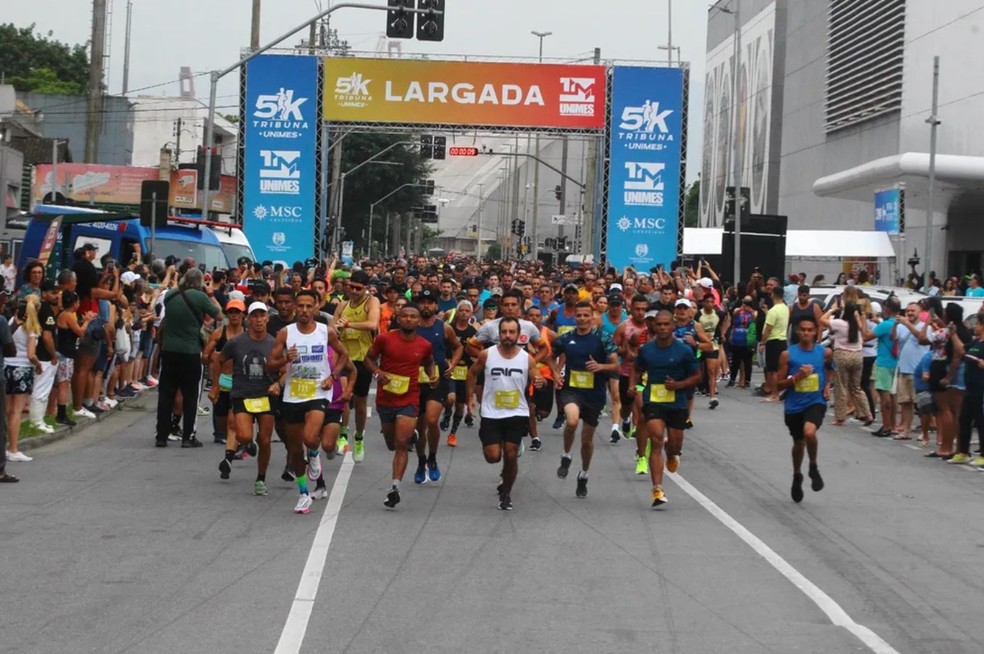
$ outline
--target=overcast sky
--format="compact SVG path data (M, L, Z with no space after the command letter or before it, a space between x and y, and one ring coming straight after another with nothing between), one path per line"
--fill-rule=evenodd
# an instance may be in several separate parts
M404 52L515 57L536 57L538 42L530 30L554 32L544 43L545 57L566 60L589 57L594 47L600 47L604 59L645 61L666 60L666 51L657 49L667 43L667 0L447 0L446 39L440 43L402 42ZM134 0L129 90L142 94L175 96L179 92L176 82L181 66L188 66L196 73L224 67L234 63L249 42L251 0ZM673 44L680 47L682 59L691 63L691 105L688 178L694 179L699 171L702 121L699 109L702 105L707 4L701 0L674 0L673 5ZM85 43L90 39L92 3L88 0L33 0L19 3L7 2L0 20L22 26L35 24L38 31L70 44ZM309 19L328 6L329 0L263 0L261 42L265 43ZM332 23L357 51L375 52L385 25L385 13L344 8L332 16ZM109 92L118 95L122 85L126 0L112 0ZM224 114L236 112L237 77L232 74L220 84L218 104ZM208 77L196 78L197 97L208 100ZM169 82L173 83L142 91L138 89ZM297 43L300 35L287 40L287 45Z

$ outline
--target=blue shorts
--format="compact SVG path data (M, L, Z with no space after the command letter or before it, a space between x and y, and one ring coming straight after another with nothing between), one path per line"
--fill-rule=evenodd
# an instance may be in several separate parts
M420 413L417 405L400 406L396 407L386 406L381 406L377 405L377 413L382 423L395 423L398 417L402 417L416 419Z

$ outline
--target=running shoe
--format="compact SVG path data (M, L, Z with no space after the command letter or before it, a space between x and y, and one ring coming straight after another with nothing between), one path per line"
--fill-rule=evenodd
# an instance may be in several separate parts
M648 475L650 471L648 458L644 456L636 456L636 464L635 475Z
M541 438L537 437L532 439L530 449L532 451L540 451L542 447L542 443Z
M113 408L108 404L99 400L88 408L97 415L105 413L111 410Z
M353 457L354 463L360 463L364 461L365 457L365 453L364 440L356 440L354 446Z
M319 452L312 454L309 451L308 464L308 479L320 479L322 474L322 466Z
M312 500L324 499L328 497L328 492L323 480L319 478L318 480L318 484L314 490L311 494Z
M384 501L384 506L391 509L400 503L401 499L399 491L395 486L387 493L386 499Z
M970 461L971 466L980 468L984 468L984 456L979 456Z
M48 433L46 434L54 433L54 429L49 425L42 421L40 422L32 422L31 425L33 428L43 433Z
M106 397L102 397L99 401L107 406L111 409L116 407L119 403L118 401L112 398Z
M474 426L474 420L472 416L470 415L466 415L464 419L464 424L469 428Z
M150 387L157 387L159 383L158 379L150 375L148 375L141 381Z
M206 406L199 406L197 412L198 416L207 416L211 415L211 411L210 407Z
M196 436L192 435L192 436L186 439L182 439L181 444L181 449L188 449L199 448L203 447L203 443L198 440Z
M660 486L655 486L652 491L652 508L656 508L662 505L667 503L668 501L663 490Z
M610 444L617 444L621 439L621 435L617 426L613 425L610 438Z
M296 505L295 506L293 511L297 514L309 514L313 502L309 494L301 494Z
M147 390L147 386L138 381L136 381L131 383L129 387L134 391L139 392L137 393Z
M510 496L505 494L500 494L498 508L505 511L512 511L513 507Z
M291 482L295 481L295 476L291 468L289 463L285 465L284 470L282 474L281 479L286 482Z
M265 481L257 480L254 484L254 495L259 496L266 496L268 493L267 487Z
M336 446L336 453L343 455L350 450L349 444L347 439L345 436L341 436L337 439Z
M680 462L680 455L671 455L666 460L666 470L672 473L677 472Z
M581 498L585 498L588 493L587 487L588 483L588 478L579 475L577 479L576 497Z
M428 461L427 465L429 477L430 481L437 482L441 480L442 476L441 472L435 458L435 460Z
M424 461L420 461L417 469L414 475L414 483L418 485L426 484L427 480L427 475L426 464Z
M447 439L447 445L450 447L456 447L457 443L456 434L454 433L449 433Z
M451 417L451 413L446 411L443 416L439 424L440 431L447 431L450 425Z
M712 398L709 403L709 409L712 410L716 409L719 405L719 400L716 398Z
M124 399L128 399L132 398L136 396L136 391L128 386L123 388L116 391L116 397Z
M220 463L218 467L220 471L220 478L227 481L230 477L231 469L231 464L227 459L223 458Z
M947 462L950 464L966 464L970 462L970 455L961 453L957 453Z
M562 457L560 465L557 470L557 476L562 479L566 479L568 475L569 470L572 460L570 457Z
M552 428L556 430L563 428L565 421L565 417L563 414L559 414L555 419L554 424L553 422Z
M6 457L7 461L20 462L29 462L33 461L33 458L26 455L22 452L19 451L15 452L6 451Z
M809 468L809 476L811 480L811 487L814 492L820 492L824 487L824 482L816 465L811 465Z
M793 481L791 489L791 497L795 503L799 503L804 499L804 493L802 488L803 480L803 475L800 473L795 473L793 477Z
M243 448L244 453L251 457L256 457L258 452L258 444L254 441L249 441Z

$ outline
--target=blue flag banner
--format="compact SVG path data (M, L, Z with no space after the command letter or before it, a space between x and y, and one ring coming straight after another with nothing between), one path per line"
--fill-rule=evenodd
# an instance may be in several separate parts
M902 190L897 188L876 192L874 197L875 231L886 232L890 235L899 235L902 225Z

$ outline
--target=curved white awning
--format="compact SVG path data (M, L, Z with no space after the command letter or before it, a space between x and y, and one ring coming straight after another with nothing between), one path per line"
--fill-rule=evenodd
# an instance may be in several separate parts
M888 233L869 231L828 230L788 230L786 238L786 258L863 258L867 259L892 258L896 255ZM687 255L721 255L723 228L685 228L684 233L683 253Z

